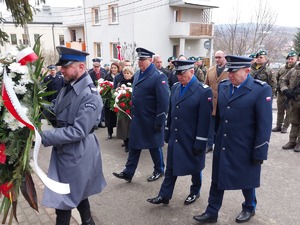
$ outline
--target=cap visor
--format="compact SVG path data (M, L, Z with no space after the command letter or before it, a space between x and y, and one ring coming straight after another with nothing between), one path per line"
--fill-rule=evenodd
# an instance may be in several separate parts
M63 61L62 60L58 61L55 65L56 66L68 66L72 64L73 63L75 62L73 61Z

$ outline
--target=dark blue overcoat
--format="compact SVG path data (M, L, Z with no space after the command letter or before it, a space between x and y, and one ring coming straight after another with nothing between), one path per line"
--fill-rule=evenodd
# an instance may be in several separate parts
M224 81L219 84L218 93L218 100L216 120L216 140L213 158L213 163L212 180L217 184L219 189L225 190L244 189L255 188L260 186L261 165L252 165L252 158L266 161L272 125L272 91L270 86L264 82L255 80L249 75L247 81L232 95L232 86L229 80Z
M164 128L169 101L169 89L166 75L156 69L155 64L151 64L142 75L142 78L139 70L134 76L132 98L132 118L130 130L129 148L138 149L149 149L163 146L164 142ZM161 126L161 132L154 132L154 128L155 124Z
M205 166L205 153L206 145L212 110L212 91L208 86L201 83L195 78L195 80L185 93L180 98L180 82L173 85L171 94L169 111L165 135L167 136L165 138L168 142L168 149L167 164L173 168L173 176L180 176L194 174L200 172ZM194 156L192 152L193 148L203 150L202 154Z
M46 92L51 91L57 91L57 92L51 95L45 97L46 100L50 102L56 98L62 88L62 86L63 88L65 83L64 81L64 77L62 75L56 74L55 78L54 76L53 78L50 74L46 76L43 81L45 83L47 83L47 87Z

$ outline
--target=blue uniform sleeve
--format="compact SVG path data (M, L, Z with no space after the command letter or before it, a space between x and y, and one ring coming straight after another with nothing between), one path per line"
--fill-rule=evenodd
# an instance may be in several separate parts
M255 131L256 136L255 140L254 147L252 154L252 158L255 159L262 160L266 160L268 151L271 132L272 126L272 90L270 86L269 85L265 85L262 89L261 93L259 93L256 104L255 108L256 122L256 133Z
M203 94L201 98L201 102L198 109L197 133L196 139L193 148L198 149L205 150L208 138L208 134L210 126L212 111L213 106L212 105L213 96L212 92L210 88L207 88Z
M170 96L168 83L167 78L165 74L159 74L155 88L156 94L156 112L155 125L162 126L165 124L166 116L168 111L169 103L169 98Z

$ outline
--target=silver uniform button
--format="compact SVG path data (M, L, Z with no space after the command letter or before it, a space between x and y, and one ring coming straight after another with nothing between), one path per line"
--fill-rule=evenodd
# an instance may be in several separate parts
M226 135L228 134L224 134L224 137L228 136Z
M222 150L226 150L225 149L223 146Z

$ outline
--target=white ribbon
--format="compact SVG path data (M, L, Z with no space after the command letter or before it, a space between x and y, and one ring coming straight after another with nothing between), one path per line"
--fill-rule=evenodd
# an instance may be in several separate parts
M39 167L38 162L38 156L41 143L41 137L37 130L34 126L30 121L27 116L22 109L21 105L13 89L13 85L12 81L7 75L6 69L4 69L3 78L3 85L4 85L10 100L13 106L20 118L33 127L34 127L35 135L35 141L34 150L33 154L34 168L37 174L45 185L46 186L51 190L59 194L69 194L70 192L70 188L69 184L63 183L58 182L47 177L47 176L43 170Z

